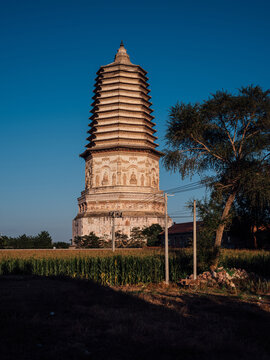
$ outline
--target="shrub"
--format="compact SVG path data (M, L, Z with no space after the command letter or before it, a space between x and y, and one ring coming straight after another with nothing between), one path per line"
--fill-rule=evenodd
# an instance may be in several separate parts
M89 235L85 235L81 237L79 236L75 237L74 242L77 248L100 248L100 242L99 237L94 234L94 232L90 232L90 234Z
M163 230L161 226L158 224L152 224L151 226L147 227L145 227L142 231L143 236L146 238L147 242L147 246L159 246L161 245L161 241L159 237L159 235L162 231Z
M69 243L63 242L55 242L57 243L53 243L53 247L55 247L57 249L68 249L70 245Z

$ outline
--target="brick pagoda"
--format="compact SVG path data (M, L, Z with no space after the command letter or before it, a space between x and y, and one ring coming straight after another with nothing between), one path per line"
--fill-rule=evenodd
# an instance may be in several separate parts
M122 218L115 218L116 229L129 236L132 228L137 227L141 228L157 222L164 227L164 199L159 188L159 159L162 154L156 150L157 146L152 112L148 86L147 72L138 65L132 64L124 46L122 42L113 62L100 68L97 73L89 129L88 144L85 151L80 155L85 161L85 188L78 200L79 211L73 222L73 237L86 235L92 231L99 237L111 238L111 221L110 212L117 211L122 213Z

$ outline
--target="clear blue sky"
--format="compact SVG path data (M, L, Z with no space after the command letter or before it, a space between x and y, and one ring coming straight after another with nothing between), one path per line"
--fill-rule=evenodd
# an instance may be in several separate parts
M220 88L232 91L246 84L259 84L265 89L270 87L270 42L270 2L261 0L165 1L148 1L34 0L2 0L0 11L1 50L0 55L0 110L1 130L0 153L1 174L0 187L0 233L12 236L24 233L33 235L42 230L48 230L56 241L68 241L71 237L71 222L77 211L77 198L84 186L84 161L78 157L84 148L95 74L99 67L112 61L122 39L133 63L139 64L148 71L154 112L156 118L160 149L165 148L163 140L169 108L178 101L190 102L201 101ZM169 211L181 210L189 198L203 196L202 190L169 198ZM161 167L160 188L166 189L188 183L188 179L183 182L177 174L171 176Z

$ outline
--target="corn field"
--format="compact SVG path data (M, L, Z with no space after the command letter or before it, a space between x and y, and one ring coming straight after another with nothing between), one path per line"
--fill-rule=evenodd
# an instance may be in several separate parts
M108 251L83 251L79 252L73 251L58 251L50 250L46 251L28 250L0 251L0 275L19 275L58 276L89 279L104 285L120 285L146 283L158 283L164 281L164 256L161 250L149 251L138 250L134 251L117 252L115 255ZM262 277L269 279L270 267L270 253L265 251L258 252L235 250L223 250L220 259L220 265L226 268L239 268L244 269L249 272L253 272ZM169 259L170 269L170 281L175 282L192 273L192 251L188 249L183 250L172 251ZM198 272L205 270L199 266Z
M148 283L156 283L164 281L164 259L160 256L147 256L143 257L123 256L117 256L109 257L79 257L60 259L62 258L26 259L16 259L8 258L0 260L0 275L20 274L25 275L54 276L58 276L89 279L104 285L118 285ZM176 281L181 277L186 276L176 258L172 257L170 260L170 277L172 281Z

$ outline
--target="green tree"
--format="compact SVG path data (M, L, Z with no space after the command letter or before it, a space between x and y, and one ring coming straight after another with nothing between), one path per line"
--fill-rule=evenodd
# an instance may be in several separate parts
M144 235L143 234L143 230L141 228L137 227L133 227L131 230L130 237L133 241L144 241L145 239Z
M0 248L3 249L7 248L8 247L8 243L9 239L7 236L0 236Z
M65 242L55 242L57 243L53 243L53 247L55 247L57 249L68 249L70 245L69 243Z
M94 232L90 232L90 234L89 235L79 236L75 237L74 240L75 246L78 248L99 248L100 246L100 244L99 237L94 234Z
M237 194L236 201L236 213L240 227L242 228L246 227L247 231L245 231L252 240L254 249L261 245L259 245L257 239L257 233L259 229L270 224L270 168L264 167L253 172L252 177L248 182L250 184L249 188L246 192L241 191Z
M162 227L158 224L152 224L152 225L143 229L142 233L145 237L147 240L147 246L159 246L161 243L159 236L159 234L163 231Z
M145 237L143 234L143 230L139 227L133 227L131 230L129 242L129 247L140 248L145 247L146 245Z
M52 248L52 239L50 235L47 231L42 231L32 240L34 240L33 242L34 248L44 248L42 249L48 248Z
M14 238L12 237L8 237L6 236L0 237L0 248L26 249L39 249L52 248L52 239L48 232L47 231L43 231L36 236L29 236L25 234L19 236Z
M198 216L202 222L198 228L197 245L197 254L198 264L201 269L204 270L212 265L219 253L219 249L214 246L215 242L215 233L220 223L220 219L224 208L224 204L220 198L215 196L214 191L211 195L210 199L205 198L202 200L197 200L197 204ZM231 216L226 219L225 230L228 230L232 220L232 212ZM193 202L188 206L193 209Z
M209 170L213 172L213 176L207 178L207 184L222 198L223 208L215 233L215 240L214 245L217 250L220 248L224 229L236 196L241 192L245 193L252 185L252 174L258 172L259 177L262 170L269 166L270 134L270 90L264 91L258 86L250 86L240 89L236 95L223 91L218 91L207 100L197 104L177 104L171 108L166 135L168 149L165 151L164 164L168 170L181 172L182 178L191 177L196 173L203 175ZM213 265L217 266L218 260L218 254L213 261Z
M128 236L125 234L121 232L123 231L119 230L115 232L115 246L119 248L126 247L128 247L129 242L128 240Z

